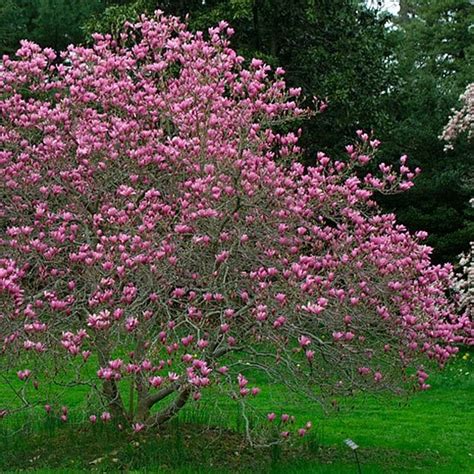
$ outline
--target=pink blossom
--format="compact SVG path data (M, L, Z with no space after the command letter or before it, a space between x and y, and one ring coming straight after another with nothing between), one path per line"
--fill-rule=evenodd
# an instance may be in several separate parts
M218 263L222 263L226 261L229 257L230 253L229 251L223 251L217 255L216 258L216 262Z
M278 293L275 295L275 299L281 304L285 304L284 303L286 300L286 295L283 293Z
M143 423L134 423L133 425L132 423L132 428L133 432L138 433L144 430L145 426Z
M301 335L298 340L299 343L302 348L304 348L311 344L311 339L304 335Z
M171 382L175 382L175 381L179 380L180 377L177 373L173 372L169 372L168 374L168 378Z
M209 341L201 339L200 338L197 342L197 344L198 348L202 350L204 349L209 345Z
M18 370L17 375L20 380L25 380L30 377L31 373L32 372L28 369L24 369L26 370L19 371Z
M221 324L220 328L220 332L223 333L225 333L229 331L230 327L231 326L227 323L223 323L225 324Z
M163 382L163 381L162 377L158 376L152 376L154 377L150 377L149 380L150 385L151 385L156 388L160 386Z
M241 374L239 374L238 377L238 383L240 388L241 388L245 387L248 383L248 380Z
M124 362L120 359L116 359L108 362L109 367L114 370L118 370L122 367L123 363Z
M126 331L131 332L136 329L139 323L139 321L138 319L133 317L128 317L125 324Z

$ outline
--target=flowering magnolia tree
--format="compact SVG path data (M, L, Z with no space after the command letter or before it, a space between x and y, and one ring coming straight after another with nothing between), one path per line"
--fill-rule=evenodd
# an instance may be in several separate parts
M255 58L249 65L229 47L230 28L223 22L209 32L209 39L190 33L182 22L158 14L126 27L118 40L96 34L92 48L72 46L57 59L54 52L24 40L15 60L4 57L0 70L2 230L0 268L0 381L12 389L12 398L0 401L3 416L39 403L67 420L67 406L61 407L60 394L79 384L91 407L91 422L103 410L102 419L123 421L137 429L165 422L204 390L221 390L243 404L259 393L247 369L261 370L268 381L276 381L319 400L329 393L349 393L361 389L398 391L409 386L428 387L422 362L431 359L442 364L472 335L468 317L458 317L444 294L450 283L451 266L432 266L422 231L413 236L389 214L382 214L373 200L374 192L389 193L410 188L414 174L402 158L399 172L382 163L379 176L357 172L372 156L379 143L359 130L357 144L346 146L346 158L336 162L320 152L309 168L298 163L298 133L277 133L286 122L310 113L297 107L298 89L286 89L281 68L274 71Z

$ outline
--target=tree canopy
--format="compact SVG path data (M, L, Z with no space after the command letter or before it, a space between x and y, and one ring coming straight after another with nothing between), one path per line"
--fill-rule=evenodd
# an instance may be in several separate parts
M459 315L446 293L451 284L451 265L432 265L424 231L413 234L377 206L374 196L409 190L419 170L410 168L404 154L397 165L379 163L377 173L365 171L381 142L360 129L354 143L345 145L345 159L332 158L320 151L312 165L300 164L299 129L291 130L294 121L316 113L298 104L301 89L286 86L283 68L273 69L259 58L247 63L228 43L234 31L224 20L209 30L209 39L191 31L177 17L157 16L125 26L119 39L96 33L91 47L70 46L58 64L55 51L24 40L14 59L5 59L0 67L1 214L5 229L1 238L0 273L1 375L15 371L22 389L13 388L3 415L39 404L60 405L62 392L49 392L51 386L83 387L92 422L102 410L104 419L131 425L137 430L169 420L192 398L198 400L210 386L228 395L244 409L260 391L248 372L249 367L297 392L323 403L329 394L351 394L354 390L399 391L428 388L425 366L431 359L442 366L458 350L457 343L472 343L472 325L467 315Z

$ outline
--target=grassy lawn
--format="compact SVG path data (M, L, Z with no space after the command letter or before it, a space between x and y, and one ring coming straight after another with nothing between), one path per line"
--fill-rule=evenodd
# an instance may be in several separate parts
M40 472L79 472L84 470L142 472L215 473L237 472L314 473L357 473L357 467L353 454L343 443L344 438L352 438L360 447L358 451L362 473L386 473L417 472L454 474L474 472L474 365L471 358L463 358L464 352L443 372L430 376L432 389L415 395L409 399L359 396L342 400L325 416L318 406L301 401L278 385L261 385L262 393L254 399L255 410L264 414L280 405L302 424L307 420L313 420L314 429L310 435L291 446L258 449L249 447L243 438L241 417L233 401L221 398L215 393L207 393L200 402L186 407L177 419L159 433L132 434L114 431L100 423L93 427L81 421L79 413L74 414L73 406L79 403L81 395L73 390L68 394L71 411L70 421L64 424L50 418L40 411L28 414L26 428L20 430L21 418L8 417L0 422L0 472L12 472L31 469ZM10 396L4 387L0 387L0 406L2 397Z

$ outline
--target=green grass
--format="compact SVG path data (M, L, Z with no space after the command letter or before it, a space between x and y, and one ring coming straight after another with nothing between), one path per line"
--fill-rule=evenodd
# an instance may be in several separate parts
M459 357L444 372L433 374L429 391L418 393L409 399L359 396L340 400L336 408L325 416L317 405L299 400L277 385L261 385L262 393L254 400L254 410L262 415L280 405L301 423L311 419L315 425L311 435L292 445L269 449L253 449L243 440L241 414L232 401L210 391L198 404L188 405L173 422L160 432L135 435L116 431L100 424L92 427L82 421L82 415L73 408L80 405L82 394L71 389L67 402L71 409L70 422L63 424L39 411L30 413L21 418L18 414L0 421L0 472L13 472L29 470L45 473L96 471L109 472L218 473L234 472L311 473L356 473L357 469L353 454L343 443L344 438L351 438L360 446L358 453L363 473L385 473L416 472L456 474L474 472L474 391L473 362ZM6 388L0 386L0 402L7 394Z

